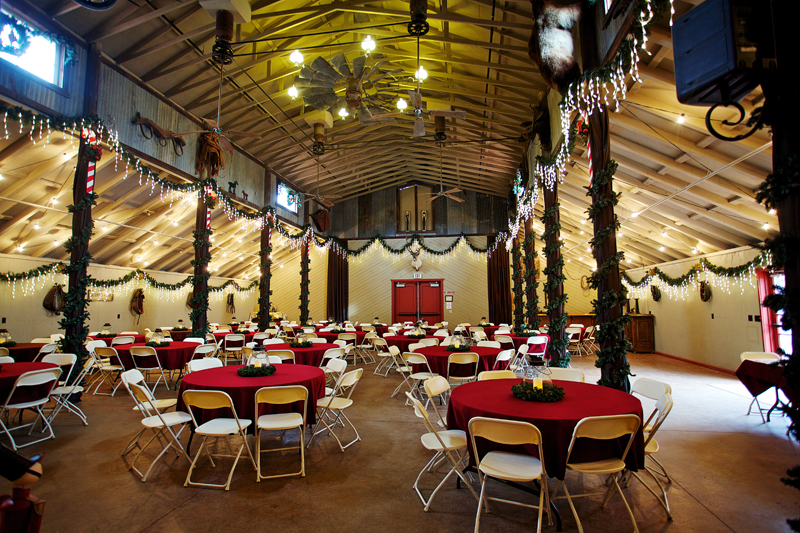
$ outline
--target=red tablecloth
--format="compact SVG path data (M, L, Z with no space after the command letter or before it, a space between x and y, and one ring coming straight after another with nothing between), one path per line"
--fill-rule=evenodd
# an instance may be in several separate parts
M231 332L214 332L213 335L218 343L228 335L234 334ZM245 343L251 342L255 333L244 333ZM242 345L244 344L239 344Z
M326 332L317 331L317 337L326 339L327 341L332 343L335 340L337 340L340 333ZM357 338L356 340L357 344L362 344L363 340L366 335L366 332L360 331L345 332L348 333L354 333Z
M169 347L157 347L155 348L159 362L164 370L180 370L184 368L187 362L191 359L195 349L198 345L197 343L173 341ZM129 344L114 346L118 354L122 364L126 369L130 369L134 368L133 361L130 354L130 348L133 346L144 346L144 343ZM146 360L141 363L142 367L147 364Z
M292 348L288 342L281 344L272 344L264 346L264 350L291 350L295 355L295 363L298 364L318 367L322 360L324 353L329 349L338 348L338 345L330 343L314 343L312 347L304 348Z
M517 349L528 341L529 337L522 337L518 336L510 335L514 343L514 348ZM548 338L548 345L549 343L549 336L543 333L536 336L543 336ZM509 349L511 346L500 345L505 349ZM491 339L494 340L496 335L492 335Z
M262 387L300 384L305 386L309 392L307 407L307 424L315 423L316 400L325 396L325 375L322 369L304 365L281 364L276 366L277 370L275 374L265 377L241 377L235 372L243 365L238 365L209 369L191 373L183 377L179 391L177 410L185 410L182 397L183 390L220 390L230 394L238 417L256 421L255 404L255 393ZM301 403L289 406L281 406L261 407L258 415L292 411L301 412ZM210 411L198 409L195 414L200 424L214 417L231 415L223 410Z
M449 429L460 429L468 432L468 423L471 418L479 416L530 422L539 429L543 437L544 464L548 475L563 479L565 475L567 454L573 431L578 422L585 417L624 414L635 414L642 418L642 404L636 397L617 390L585 383L554 381L565 390L565 399L554 403L526 402L512 396L511 387L520 381L511 379L474 382L460 385L452 391L448 407L447 421ZM618 441L599 441L580 439L573 450L572 461L577 462L598 460L615 453L620 456L623 449ZM630 469L644 468L644 440L641 426L625 462ZM479 450L482 455L491 448L479 445ZM527 451L536 455L535 446ZM502 449L496 445L492 445L491 449ZM474 463L470 450L470 461Z
M146 335L142 335L138 334L134 335L133 334L129 335L118 335L116 336L134 337L134 343L142 343L146 342ZM107 346L111 346L112 340L113 342L113 337L104 338L97 336L90 336L89 339L96 340L103 340Z
M404 335L398 335L396 336L385 337L386 342L390 346L396 346L402 352L407 352L410 344L415 343L419 343L421 339L410 338ZM434 335L426 335L426 338L432 338Z
M184 341L185 338L193 336L192 333L194 332L190 329L186 331L179 331L171 330L170 333L171 338L175 341Z
M16 346L8 348L10 356L14 358L15 362L30 362L36 357L41 347L45 345L45 343L17 343Z
M436 373L442 376L447 376L447 364L449 355L462 352L452 352L447 350L446 347L436 346L418 349L415 353L420 353L426 356L432 372ZM471 347L470 352L478 353L479 359L478 372L486 370L491 370L500 351L500 349L485 347Z
M15 363L7 363L0 365L0 405L5 403L18 377L27 372L49 368L54 368L57 366L51 363L17 362ZM38 396L28 389L26 394L15 393L10 403L19 403L33 400Z
M794 403L799 396L789 385L784 376L784 367L775 365L773 362L749 360L744 360L736 371L736 376L754 397L768 390L773 387L779 388Z

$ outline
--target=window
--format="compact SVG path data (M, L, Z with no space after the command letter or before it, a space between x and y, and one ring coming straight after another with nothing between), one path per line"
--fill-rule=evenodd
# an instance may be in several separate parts
M297 215L300 202L301 202L300 195L282 182L279 181L277 187L277 197L276 201L279 206Z
M777 313L768 308L762 306L762 332L764 351L775 352L780 348L787 353L792 353L792 332L783 329L780 326L783 316L783 310ZM776 293L777 288L783 289L785 285L785 279L783 271L772 272L767 270L760 270L757 272L758 278L758 290L760 302L762 302L766 296Z
M29 26L17 23L18 19L3 10L0 14L0 23L4 25L0 29L0 58L33 75L51 84L61 87L63 78L63 46ZM28 45L20 55L10 52L23 50L22 42Z

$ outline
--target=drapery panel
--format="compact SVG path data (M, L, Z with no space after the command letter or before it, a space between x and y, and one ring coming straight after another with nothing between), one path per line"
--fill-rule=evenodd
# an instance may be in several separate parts
M330 251L328 255L327 288L327 317L333 317L335 321L340 322L348 319L349 297L349 264L346 258L337 253Z
M501 244L491 255L488 259L487 263L489 312L489 321L496 324L504 323L510 324L512 320L511 305L512 302L510 284L510 272L509 255Z

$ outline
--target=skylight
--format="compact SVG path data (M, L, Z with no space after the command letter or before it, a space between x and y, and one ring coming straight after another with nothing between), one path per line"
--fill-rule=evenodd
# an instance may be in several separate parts
M49 83L59 86L61 85L60 52L58 43L50 40L41 35L30 37L30 45L23 55L18 55L0 51L0 58L5 60ZM19 49L19 39L11 24L5 24L0 31L0 46Z

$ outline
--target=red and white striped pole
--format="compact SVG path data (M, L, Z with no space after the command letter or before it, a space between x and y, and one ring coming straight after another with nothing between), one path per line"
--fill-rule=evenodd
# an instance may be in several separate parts
M88 194L93 193L94 184L95 180L96 162L93 158L88 162L87 169L86 192ZM94 146L98 145L95 132L90 128L84 128L82 132L83 137L90 146Z
M207 188L206 191L206 226L206 230L210 229L211 221L211 208L208 204L208 199L210 195L212 190L211 188Z
M589 163L590 186L592 185L593 177L593 167L591 151L591 141L587 139L587 155ZM583 119L583 123L588 126L588 116L586 113L582 113L581 115Z

